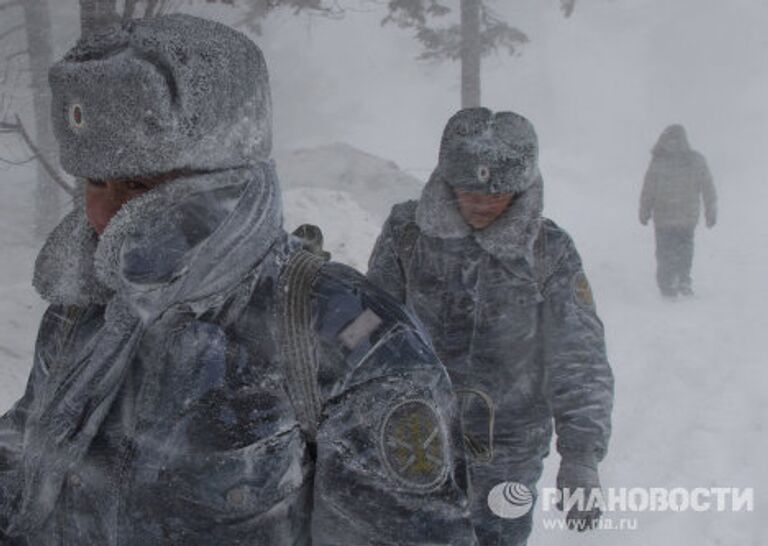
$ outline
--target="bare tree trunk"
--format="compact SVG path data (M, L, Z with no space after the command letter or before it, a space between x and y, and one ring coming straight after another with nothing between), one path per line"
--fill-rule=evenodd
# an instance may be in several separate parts
M462 108L481 106L481 61L482 51L480 21L480 14L481 0L461 0L461 32L462 36L461 57L461 100Z
M79 0L80 5L81 23L81 35L86 35L106 26L119 20L117 12L117 0Z
M53 61L53 54L51 40L51 23L48 0L24 0L23 5L28 47L34 114L34 138L40 153L50 162L54 163L57 156L57 147L51 124L51 99L47 76L49 67ZM35 227L36 235L41 238L46 236L59 220L62 196L42 163L37 161L37 179L35 197Z

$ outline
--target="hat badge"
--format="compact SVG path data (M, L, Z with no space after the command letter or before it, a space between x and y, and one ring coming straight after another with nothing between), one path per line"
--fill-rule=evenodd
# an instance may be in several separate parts
M68 115L69 121L70 126L74 129L81 129L85 126L84 110L82 104L75 103L70 106Z
M490 168L486 165L480 165L477 169L477 176L478 180L482 183L486 183L490 180L491 176L491 172Z

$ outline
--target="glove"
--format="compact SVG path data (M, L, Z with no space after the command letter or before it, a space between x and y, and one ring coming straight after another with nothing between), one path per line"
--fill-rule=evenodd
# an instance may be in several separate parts
M645 211L641 211L639 215L639 220L642 225L646 226L650 220L651 216L650 212Z
M600 483L597 468L597 461L589 458L564 458L561 463L556 482L557 487L566 499L566 490L571 495L580 494L583 488L583 501L587 504L594 489L600 490ZM579 506L573 506L565 517L569 529L581 532L595 529L601 516L601 510L596 506L591 508L588 504L582 507L587 509L581 511ZM563 510L563 502L561 501L557 508Z
M706 221L706 226L707 228L711 228L715 226L717 222L717 218L715 214L708 214L705 219Z

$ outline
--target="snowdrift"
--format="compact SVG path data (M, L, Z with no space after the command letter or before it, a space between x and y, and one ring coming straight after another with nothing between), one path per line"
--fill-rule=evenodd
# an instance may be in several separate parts
M406 200L419 198L423 182L404 172L392 161L380 158L343 143L334 143L313 148L276 152L275 157L278 172L283 190L291 190L302 187L317 188L345 192L377 221L383 223L393 205Z

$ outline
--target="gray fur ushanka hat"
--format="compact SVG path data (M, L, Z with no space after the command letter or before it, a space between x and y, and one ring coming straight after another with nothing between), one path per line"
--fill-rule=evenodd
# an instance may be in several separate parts
M469 108L458 111L447 123L442 136L438 165L435 174L451 187L470 191L488 193L521 193L530 188L539 177L538 162L538 139L532 124L525 118L513 112L493 112L485 108Z
M92 179L113 179L162 174L178 170L207 171L241 167L269 157L271 150L271 101L266 63L260 49L244 35L222 24L184 15L172 15L158 18L131 21L83 39L50 69L49 78L53 96L52 109L54 131L59 143L62 167L72 175Z

